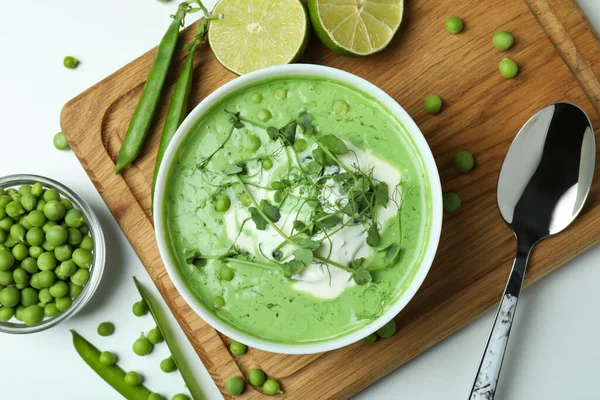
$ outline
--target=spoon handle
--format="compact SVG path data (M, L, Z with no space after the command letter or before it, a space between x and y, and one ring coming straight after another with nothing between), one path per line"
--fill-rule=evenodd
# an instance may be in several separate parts
M523 249L518 245L517 254L501 301L498 310L479 368L469 399L472 400L492 400L494 397L505 352L517 305L518 297L520 293L531 248Z

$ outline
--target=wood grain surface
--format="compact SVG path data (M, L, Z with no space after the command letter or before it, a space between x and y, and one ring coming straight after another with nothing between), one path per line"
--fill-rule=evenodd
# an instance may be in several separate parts
M417 122L431 147L440 171L444 191L457 191L465 203L460 210L444 217L442 238L435 264L417 295L397 317L398 333L392 338L372 344L360 343L329 353L306 356L275 355L252 349L243 356L232 358L227 349L228 340L211 328L186 305L167 275L158 252L150 212L150 187L159 138L176 75L183 63L185 52L180 49L148 142L138 161L121 175L112 174L117 154L155 54L153 49L69 102L63 109L61 123L65 136L222 392L227 379L259 367L282 382L286 399L346 399L475 319L499 300L511 266L515 243L496 210L495 190L498 171L508 146L523 123L537 110L556 101L569 101L580 105L589 115L595 127L600 127L600 43L575 1L568 0L407 0L404 24L388 49L367 59L349 59L330 52L313 38L301 62L327 65L350 71L376 84L397 100ZM541 244L534 253L525 284L530 284L596 243L600 237L600 187L597 178L583 214L568 231ZM207 48L197 54L191 102L195 105L215 89L235 77L220 66ZM503 55L490 44L493 32L502 29L513 33L517 42L507 54L521 66L517 78L505 81L497 70ZM460 150L470 150L477 158L477 169L463 176L451 167L454 154ZM435 117L423 111L423 99L433 92L445 99L444 111ZM465 20L465 31L455 36L444 31L444 20L454 14ZM250 386L239 399L267 398ZM182 43L188 41L192 32L186 30Z

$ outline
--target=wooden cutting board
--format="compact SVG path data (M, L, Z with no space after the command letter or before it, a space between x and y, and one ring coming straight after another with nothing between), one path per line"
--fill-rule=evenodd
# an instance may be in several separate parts
M173 286L159 257L150 212L150 186L159 138L176 74L183 63L184 51L178 51L178 64L171 76L147 144L138 161L119 176L112 174L118 151L154 56L152 50L69 102L62 111L61 125L69 142L222 392L229 376L244 375L257 366L282 382L286 399L345 399L445 338L497 303L508 275L515 246L511 233L503 224L495 206L495 189L498 171L507 148L522 124L537 110L550 103L564 100L578 104L588 113L595 127L600 127L600 43L577 4L570 0L406 0L405 20L394 42L383 53L364 59L350 59L331 53L314 38L302 62L327 65L350 71L378 85L398 101L418 123L430 145L439 167L444 191L457 191L465 202L459 211L445 216L441 243L436 260L418 294L397 318L398 332L394 337L373 344L359 343L333 352L307 356L290 356L270 354L253 349L241 357L232 357L227 350L228 340L212 329L189 308ZM530 284L596 243L600 237L600 187L598 178L582 215L570 230L541 244L533 256L525 284ZM207 48L197 54L191 103L196 104L218 87L235 77L220 66ZM508 53L522 68L516 79L504 80L497 70L503 54L492 48L491 35L501 29L513 32L517 43ZM478 166L473 172L461 176L451 165L455 152L465 149L475 154ZM433 117L423 110L423 98L437 92L446 102L442 113ZM444 20L454 14L465 20L465 32L453 36L444 30ZM240 398L257 399L264 396L250 386ZM192 35L187 29L181 42L187 42Z

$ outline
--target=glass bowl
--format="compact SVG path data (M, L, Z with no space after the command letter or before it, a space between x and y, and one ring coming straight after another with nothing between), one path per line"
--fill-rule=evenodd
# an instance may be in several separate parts
M100 223L90 207L75 193L71 189L56 181L42 176L23 174L0 177L0 187L6 189L23 185L32 185L38 182L42 184L44 188L55 188L61 196L71 201L74 207L82 211L94 244L93 261L90 271L90 279L79 296L73 300L73 305L54 317L46 318L39 324L31 327L13 318L10 322L0 322L0 332L14 334L26 334L40 332L57 325L62 322L67 320L79 312L89 301L99 286L105 264L105 242Z

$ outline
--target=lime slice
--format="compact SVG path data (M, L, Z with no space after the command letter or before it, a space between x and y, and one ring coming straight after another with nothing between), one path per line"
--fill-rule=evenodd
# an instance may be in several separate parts
M218 61L227 69L239 75L270 66L291 63L300 57L306 48L309 36L309 20L304 5L298 0L220 0L215 7L213 14L222 14L224 18L211 21L209 32L209 39L210 45Z
M391 41L401 24L404 7L404 0L308 0L310 15L317 34L323 43L333 51L350 56L366 56L383 50Z

